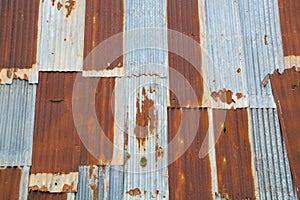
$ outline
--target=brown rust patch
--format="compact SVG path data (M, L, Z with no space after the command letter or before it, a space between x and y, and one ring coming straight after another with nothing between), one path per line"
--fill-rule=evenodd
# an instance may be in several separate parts
M140 150L141 145L145 150L147 140L149 136L154 135L157 127L157 111L154 104L154 101L148 98L146 93L146 89L144 88L143 87L142 92L143 99L141 103L143 105L140 105L140 96L138 93L138 97L136 101L136 110L137 108L136 117L136 126L134 130L134 133L136 137L138 145L138 149Z
M224 124L224 128L220 130L223 131L215 143L216 158L219 194L225 197L227 193L230 199L244 199L248 198L255 199L254 182L251 165L252 167L251 151L248 128L248 118L247 109L238 109L236 110L228 110ZM215 109L217 110L213 110L213 119L217 118L223 110L219 110ZM215 119L213 123L217 123Z
M65 4L65 7L67 11L66 17L68 18L71 14L72 10L75 9L76 1L74 0L67 0Z
M64 184L63 189L62 187L62 192L76 192L74 191L73 191L74 183L71 184L73 185Z
M156 151L155 156L156 164L158 160L158 158L163 158L164 156L164 151L162 147L159 147L158 143L156 143L155 150Z
M222 90L217 91L219 92L213 92L211 93L211 97L217 102L219 98L223 103L232 104L230 103L235 103L235 102L232 97L233 96L233 92L230 90L226 90L225 88Z
M18 199L19 197L20 182L21 180L22 172L21 168L15 167L9 167L5 168L0 168L0 199Z
M238 68L237 71L237 73L240 73L241 72L241 68Z
M141 192L139 188L134 188L136 189L132 189L126 192L126 194L132 196L136 196L141 195Z
M30 192L29 192L28 196L28 200L67 200L67 193L54 193L42 192L36 191L32 191Z
M237 99L241 99L243 96L243 94L241 93L236 93L236 95Z
M200 149L208 130L208 114L207 109L168 109L168 141L176 140L178 145L176 145L171 149L169 146L168 153L168 159L175 155L176 161L172 163L168 166L169 176L169 189L170 199L203 199L207 200L212 199L212 185L210 160L208 156L207 156L199 160L199 153ZM184 150L187 141L187 135L190 134L191 127L197 126L194 124L199 124L196 135L191 144L185 152ZM180 152L184 152L185 153L180 157ZM199 118L195 117L199 114ZM200 120L198 122L194 119Z
M300 96L300 73L296 71L295 67L286 70L281 74L276 70L270 77L273 92L276 105L285 145L287 150L288 157L292 173L294 183L297 192L297 196L300 197L300 164L299 160L300 154L300 142L299 135L300 125L299 121L300 117L300 106L299 102Z
M60 0L57 4L57 8L59 12L60 10L63 6L64 5L60 3Z
M52 2L52 6L56 5L55 4L55 0L51 0Z
M91 184L89 184L90 189L91 187L92 193L92 200L96 200L98 197L98 183L97 185L98 180L97 173L95 173L97 174L93 173L91 178L89 179L93 179L93 183Z
M12 69L8 69L7 72L7 76L10 80L11 77L12 79L13 71Z

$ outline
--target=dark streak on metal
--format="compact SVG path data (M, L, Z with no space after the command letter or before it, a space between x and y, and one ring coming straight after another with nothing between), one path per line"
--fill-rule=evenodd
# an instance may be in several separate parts
M55 4L55 0L51 0L52 2L52 6L56 5Z
M139 188L134 188L136 189L132 189L126 192L127 195L132 196L136 196L141 195L141 192Z
M237 73L240 73L241 72L241 68L238 68L237 71Z
M281 26L282 39L284 51L284 55L287 56L295 55L296 56L300 56L300 26L299 22L300 16L300 1L298 0L279 0L278 2L279 6Z
M222 90L217 91L219 92L213 92L212 91L211 96L214 100L215 101L217 102L219 98L223 103L232 104L230 103L235 103L235 102L232 97L233 93L231 90L226 90L225 88Z
M21 178L22 172L21 168L15 167L8 167L6 168L0 168L0 199L4 199L2 200L9 199L18 199L19 197L19 191Z
M57 8L59 12L60 10L63 6L64 5L60 3L60 0L57 4Z
M188 92L180 97L181 101L179 106L177 98L173 92L170 93L170 107L176 107L176 108L189 106L190 107L198 107L202 105L202 101L204 88L203 83L203 79L201 75L201 66L194 66L186 60L180 56L176 54L169 52L169 65L172 70L169 70L169 76L170 78L169 83L171 91L176 91L178 90L184 92L187 88L181 88L187 80L191 86L193 90ZM198 43L200 49L200 29L198 5L198 1L194 0L186 0L180 1L168 0L167 5L168 29L169 29L185 34ZM198 60L199 65L201 65L201 53L196 50L188 49L189 48L180 41L176 41L170 40L170 36L168 44L169 49L177 49L179 48L186 52L191 52L191 59ZM176 75L178 72L186 78L183 80L177 80L180 78ZM197 98L195 103L193 99L192 94L195 94Z
M292 173L293 179L296 188L298 199L300 196L300 164L299 160L300 154L300 140L299 135L300 125L299 121L300 115L300 107L299 103L300 95L300 87L295 87L295 89L291 89L291 86L295 85L299 85L300 79L300 74L294 67L286 70L281 74L276 70L270 77L273 92L277 108L277 110L281 127L285 145L287 150L288 157Z
M223 196L229 196L230 199L255 199L254 185L254 181L252 173L252 167L251 150L249 137L248 133L248 118L247 109L239 109L235 110L228 110L225 121L224 126L226 128L226 134L223 128L222 133L216 142L215 146L216 156L217 171L218 185L219 191L217 192ZM213 110L213 118L216 118L220 115L219 112L223 112L225 111L215 109L217 110ZM218 126L215 123L218 123L214 120L214 126Z
M102 42L117 34L124 32L124 1L93 0L89 0L91 1L86 1L85 29L84 48L84 59ZM114 55L114 52L110 51L122 52L119 57L114 60L107 61L106 63L109 63L109 66L105 68L109 70L110 69L119 68L123 67L123 43L125 42L120 41L116 46L111 48L105 52L108 55ZM100 67L94 62L97 60L96 53L95 56L93 55L91 66L87 66L84 62L83 70L96 70Z
M207 200L212 199L212 187L210 159L207 155L205 158L199 159L199 153L201 145L203 142L208 130L208 114L207 109L200 109L168 109L168 141L172 141L176 135L178 138L178 146L174 147L177 149L169 149L169 160L171 154L179 158L168 167L169 173L169 179L170 199L203 199ZM195 126L198 122L199 124L198 131L192 143L185 152L183 151L186 143L187 134L189 134L191 127ZM197 115L199 115L199 122L195 121ZM181 157L179 152L184 152L184 153Z

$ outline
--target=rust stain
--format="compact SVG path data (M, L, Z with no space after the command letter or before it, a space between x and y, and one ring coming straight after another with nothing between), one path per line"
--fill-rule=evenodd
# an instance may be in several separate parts
M74 0L67 0L65 4L65 7L67 11L66 17L68 18L71 14L72 10L75 9L76 1Z
M278 2L279 6L281 27L282 39L284 51L284 55L287 56L293 56L291 55L299 56L300 54L300 26L299 22L300 16L300 1L298 0L279 0Z
M266 86L268 83L269 79L269 75L266 75L263 80L262 83L263 87L267 87Z
M237 71L237 73L240 73L241 72L241 68L238 68Z
M0 199L19 199L19 194L20 184L22 172L21 168L15 167L8 167L6 168L0 168Z
M54 193L42 192L36 191L32 191L30 192L29 192L28 196L28 200L67 200L67 193Z
M141 195L141 192L139 188L134 188L136 189L132 189L126 192L126 194L132 196L136 196Z
M241 99L244 95L241 93L236 93L236 95L237 99Z
M60 10L63 6L64 5L60 3L60 0L57 4L57 8L59 12Z
M217 102L219 98L223 103L232 104L230 103L235 103L235 102L232 97L233 96L233 92L230 90L226 90L225 88L222 90L217 91L219 92L213 92L211 93L211 97Z
M64 185L62 189L62 192L78 192L74 190L74 184L72 181L71 185L65 184Z
M52 2L52 6L56 5L55 4L55 0L51 0Z
M84 58L86 58L93 50L96 47L102 42L117 34L124 33L124 1L118 1L96 0L91 0L86 2L85 27L84 50ZM124 53L123 46L123 37L116 39L118 40L114 46L113 44L113 48L106 49L103 56L98 59L98 56L93 54L92 56L90 66L84 63L83 68L85 70L102 70L105 66L105 69L110 70L116 68L122 68L124 63L123 54ZM113 56L110 55L114 55L113 58L115 60L107 60ZM98 60L102 63L97 63ZM109 63L109 66L106 64Z
M251 150L249 137L248 133L248 118L247 109L239 109L235 110L228 110L222 131L220 136L216 142L215 146L216 156L217 169L218 181L218 186L219 190L217 193L225 197L223 198L230 197L227 199L246 199L248 198L255 199L254 185L254 181L252 173L252 167ZM219 112L225 112L221 110L215 109L213 112L213 118L217 118L219 116ZM217 123L215 119L213 123Z
M146 157L142 157L140 160L140 166L143 168L147 166L147 158Z
M209 125L207 109L172 109L168 108L168 141L172 142L174 140L178 141L176 146L169 146L168 153L168 158L171 159L175 156L176 160L168 166L169 176L169 189L170 199L180 200L183 199L203 199L207 200L212 199L212 186L210 158L207 156L201 159L199 157L199 153L201 145L203 142L208 130ZM194 127L197 131L196 135L191 144L186 151L184 150L187 142L187 136ZM199 124L198 129L195 128L196 124ZM184 151L183 155L179 154ZM199 118L195 117L199 114Z
M273 92L276 105L285 145L287 150L288 157L292 173L294 183L297 192L297 196L300 197L300 178L299 180L300 172L300 164L299 160L300 154L300 142L299 135L300 125L299 121L300 115L300 108L299 104L300 94L300 72L296 71L295 67L287 69L281 74L276 70L270 77Z
M167 0L167 8L168 29L170 29L186 35L195 41L196 41L197 46L188 46L182 41L178 40L170 35L168 39L168 45L169 49L182 49L182 52L188 52L184 58L174 53L169 52L169 66L173 69L169 69L169 83L170 91L175 91L170 93L170 107L176 108L183 107L198 107L202 105L202 101L204 90L203 79L201 73L201 65L200 34L200 25L199 18L198 1L191 1L187 0L181 1L177 1ZM186 89L186 82L190 83L191 89ZM178 77L178 73L185 77L183 78ZM186 60L191 60L195 63L190 63ZM180 103L176 100L180 98ZM196 99L192 98L196 95ZM179 98L175 95L180 96Z
M156 130L158 121L157 120L157 111L154 105L154 101L148 98L146 93L146 89L144 88L143 87L142 92L143 99L141 103L143 105L140 105L140 96L138 93L138 97L136 100L136 110L137 108L136 117L136 126L134 130L134 133L136 137L138 145L138 146L139 151L141 146L145 149L147 140L150 135L154 135Z
M157 164L159 158L163 158L164 156L164 151L162 147L159 147L158 143L156 143L155 150L156 151L155 158Z

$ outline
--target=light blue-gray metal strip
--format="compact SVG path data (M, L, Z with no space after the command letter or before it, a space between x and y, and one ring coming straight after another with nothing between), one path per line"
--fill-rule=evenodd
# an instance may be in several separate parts
M255 165L257 174L258 182L258 186L260 199L264 200L275 199L297 199L293 184L291 172L283 139L281 133L280 126L276 109L266 109L251 109L250 114L251 117L249 123L253 124L252 125L252 142L254 149Z
M28 166L24 166L22 169L22 174L20 183L19 196L19 200L22 200L27 199L28 194L28 190L29 176L30 167Z
M30 166L31 164L34 123L35 108L36 88L36 84L30 84L26 81L14 80L12 85L0 85L0 155L0 166Z
M166 0L127 0L125 3L125 31L124 35L125 65L125 76L137 75L135 76L144 75L156 75L162 77L167 77L168 73L167 31Z
M281 72L284 68L284 61L282 44L279 13L278 1L272 0L245 0L241 1L238 1L239 13L239 17L241 21L243 38L244 52L246 62L246 66L250 104L250 108L276 108L272 93L270 83L265 87L261 84L267 74L272 73L278 68Z

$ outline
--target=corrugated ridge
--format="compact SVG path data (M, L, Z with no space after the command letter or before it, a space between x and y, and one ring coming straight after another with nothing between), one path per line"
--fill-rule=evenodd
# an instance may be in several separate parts
M14 167L9 167L7 168L0 168L0 199L19 199L19 193L21 181L22 173L22 168Z
M39 4L39 0L29 1L18 0L14 1L7 0L3 0L0 4L0 68L30 68L36 63L37 41L38 20Z
M288 159L281 131L277 113L276 109L268 108L262 109L251 109L250 114L251 118L249 122L252 126L252 134L254 151L255 163L258 180L258 184L259 194L260 199L296 199L297 197L294 190L293 182Z
M75 4L69 16L67 10L66 5L72 1L66 0L54 1L54 6L50 0L46 0L41 2L39 21L41 25L41 28L39 36L39 44L38 48L39 56L39 67L40 71L81 71L83 63L84 28L85 18L84 19L85 11L85 1L81 0L75 1ZM59 5L63 6L59 9Z
M18 166L31 165L32 147L33 136L34 118L35 101L36 93L36 85L32 85L25 81L18 80L14 80L12 85L0 85L0 135L0 166Z

